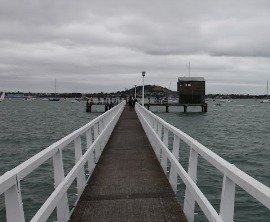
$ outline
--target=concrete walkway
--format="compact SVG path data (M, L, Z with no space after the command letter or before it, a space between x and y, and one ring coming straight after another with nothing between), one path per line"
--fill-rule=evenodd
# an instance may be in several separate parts
M132 222L139 221L186 221L185 217L180 206L177 201L168 181L159 164L135 112L125 108L97 165L90 180L75 209L71 218L71 222L82 222L89 221L98 222L100 221L105 222L128 221Z

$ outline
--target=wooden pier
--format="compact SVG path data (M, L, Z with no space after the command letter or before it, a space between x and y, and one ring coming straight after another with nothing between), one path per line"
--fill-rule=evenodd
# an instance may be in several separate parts
M184 113L188 112L188 107L201 107L201 112L207 112L208 108L208 107L207 103L199 104L188 104L170 103L148 103L144 106L149 110L151 106L158 106L165 107L165 112L169 113L169 107L173 106L174 107L179 106L177 107L182 106L184 109ZM119 104L117 103L110 104L102 103L86 103L86 112L93 112L92 107L93 106L104 106L104 110L105 112L110 109Z
M71 217L71 222L102 221L161 221L187 221L171 187L157 159L135 112L125 108L117 124L85 189Z
M52 159L54 183L55 188L30 221L48 221L54 212L56 212L57 221L89 222L142 221L193 221L201 218L201 214L195 217L195 205L199 206L208 221L219 221L230 222L234 220L235 192L236 186L244 190L261 204L270 209L270 188L248 175L207 148L189 136L138 104L135 108L136 112L125 107L125 101L97 117L78 129L46 148L18 166L0 176L0 195L5 195L5 214L7 222L25 222L25 218L20 181L26 179L28 175L48 160ZM215 197L220 201L219 212L214 208L196 183L199 157L204 159L223 175L221 194ZM69 172L65 174L62 150L70 148L69 144L74 144L75 164ZM190 153L187 172L179 160L179 150L183 143L189 146ZM179 178L185 185L183 206L183 211L176 198ZM76 180L76 198L75 203L68 198L68 190ZM246 215L245 220L260 221L259 213L250 218ZM173 138L172 147L169 147L169 138ZM86 138L86 143L82 143L82 137ZM257 210L257 204L252 208ZM40 197L40 192L35 193ZM240 207L245 207L244 202Z
M158 104L154 103L147 103L149 104L145 104L145 108L146 106L148 110L149 110L151 106L164 106L166 109L167 114L169 111L169 107L172 106L183 106L184 110L184 113L188 112L188 107L201 107L201 111L203 112L207 112L207 103L197 104L187 104L171 103Z
M119 102L113 103L104 103L100 102L96 103L90 102L89 104L87 101L86 106L86 112L90 112L91 113L93 112L92 107L95 106L103 106L104 108L104 112L108 111L109 110L115 106L119 104Z

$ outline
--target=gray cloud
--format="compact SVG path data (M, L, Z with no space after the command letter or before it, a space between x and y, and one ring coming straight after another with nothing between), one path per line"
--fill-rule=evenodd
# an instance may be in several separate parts
M230 1L212 0L201 1L157 0L140 1L118 0L106 1L98 0L80 0L76 1L64 0L45 1L41 0L30 1L22 0L0 0L0 90L52 91L54 78L58 79L60 91L76 91L81 90L85 92L121 90L141 83L140 71L147 71L147 84L159 84L176 89L177 76L186 75L188 60L192 65L191 74L195 76L204 76L207 80L207 92L264 93L264 86L269 75L270 65L270 22L269 1L256 1L249 0Z

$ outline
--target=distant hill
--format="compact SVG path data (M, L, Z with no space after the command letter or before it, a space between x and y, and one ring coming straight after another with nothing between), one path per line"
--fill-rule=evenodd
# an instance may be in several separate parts
M145 85L145 97L156 97L161 98L159 97L173 96L177 96L177 92L175 91L170 90L164 87L156 85ZM125 98L130 96L134 96L135 91L135 87L132 88L128 89L127 89L123 91L119 91L111 93L100 93L86 94L87 98L88 96L97 97L104 97L108 96L115 97L120 97ZM142 91L142 86L137 86L136 89L136 93L138 97L141 97Z

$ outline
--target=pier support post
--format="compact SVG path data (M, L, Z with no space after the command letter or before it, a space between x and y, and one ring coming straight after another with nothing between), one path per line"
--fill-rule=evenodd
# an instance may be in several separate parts
M97 147L94 149L95 164L96 163L97 163L101 154L101 153ZM99 134L99 128L98 123L96 123L93 128L94 128L94 140L96 140Z
M8 189L5 193L5 198L6 212L6 216L7 222L11 222L16 221L21 222L25 222L23 207L22 200L21 192L20 187L20 183L16 177L17 183Z
M174 192L175 194L177 191L178 177L176 172L174 163L171 163L170 175L169 176L169 181ZM172 153L177 160L179 160L179 149L180 141L179 137L177 137L174 133L173 148Z
M207 112L207 104L203 104L205 105L201 105L202 111L203 112Z
M84 167L83 167L78 174L77 179L77 190L78 198L79 198L83 191L86 184L85 175ZM79 137L78 137L74 140L75 152L75 163L77 163L80 159L82 156L81 139L80 135Z
M170 106L166 105L166 113L170 112L169 111L169 107Z
M53 157L54 178L54 182L55 188L64 180L64 172L62 154L62 150L58 150L56 154ZM62 198L59 202L57 206L57 220L59 221L63 221L67 222L69 219L69 209L68 202L67 193L65 193Z
M194 220L195 201L194 197L192 195L188 189L187 187L186 187L184 203L184 210L183 210L185 214L187 219L189 222L193 222ZM189 160L188 173L192 180L196 183L197 179L197 170L198 154L191 146L190 148L190 155Z
M92 110L92 105L87 103L86 106L86 112L90 112L91 114Z
M93 157L93 156L92 154L89 160L88 158L88 169L89 177L90 177L95 167L95 161ZM90 129L86 131L86 137L87 145L87 149L89 149L92 144L92 132L91 127Z
M225 175L224 174L223 180L222 193L221 197L220 210L220 215L224 222L226 222L233 221L234 213L234 208L235 190L235 183L229 178Z
M165 152L162 148L161 150L161 152L160 161L161 165L165 174L166 176L167 174L167 157ZM164 127L163 134L163 142L166 147L168 147L169 135L169 131L168 129ZM162 127L161 123L160 126Z

